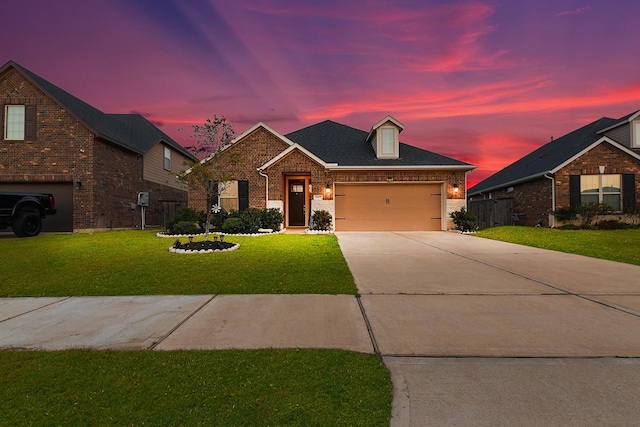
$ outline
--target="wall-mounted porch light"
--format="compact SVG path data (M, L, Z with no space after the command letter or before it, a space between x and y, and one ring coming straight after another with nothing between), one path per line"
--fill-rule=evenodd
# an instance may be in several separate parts
M75 186L75 190L80 190L82 186L82 181L76 181Z
M328 194L332 193L331 192L331 187L330 183L327 183L326 186L325 192Z
M455 184L453 184L453 191L454 193L458 193L459 192L459 188L457 183Z

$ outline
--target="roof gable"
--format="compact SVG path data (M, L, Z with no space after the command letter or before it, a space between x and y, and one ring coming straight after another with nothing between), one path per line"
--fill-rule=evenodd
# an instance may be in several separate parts
M603 117L546 144L494 174L469 189L469 195L491 191L521 182L540 177L547 173L553 173L587 151L602 142L609 142L617 148L636 156L636 154L614 141L599 134L601 129L609 128L620 120Z

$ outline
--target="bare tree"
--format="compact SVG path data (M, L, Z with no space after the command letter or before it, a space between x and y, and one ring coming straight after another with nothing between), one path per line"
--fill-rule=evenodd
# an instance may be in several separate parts
M195 144L189 148L200 161L192 162L187 170L181 173L179 177L191 189L195 191L201 191L206 194L206 205L207 203L205 230L205 241L208 241L211 216L212 211L219 211L219 206L213 204L213 197L217 189L223 190L229 178L219 174L216 181L216 164L218 160L218 155L235 136L234 125L227 121L226 117L214 115L214 119L207 119L203 125L191 125L193 133L190 137L195 139Z

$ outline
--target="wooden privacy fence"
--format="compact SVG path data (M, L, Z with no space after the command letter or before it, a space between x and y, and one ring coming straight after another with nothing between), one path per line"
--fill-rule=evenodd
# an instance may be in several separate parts
M517 215L514 215L513 206L513 199L487 199L485 200L481 200L469 202L469 211L475 214L478 220L478 228L481 229L497 226L510 225L514 225L518 223Z

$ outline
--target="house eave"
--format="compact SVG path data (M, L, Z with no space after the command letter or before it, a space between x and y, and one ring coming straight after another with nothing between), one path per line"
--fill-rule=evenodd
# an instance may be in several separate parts
M630 116L625 120L619 121L608 127L600 130L595 133L600 134L602 134L608 131L616 128L627 123L631 123L632 122L639 117L640 117L640 111L639 111Z
M374 166L341 166L338 164L333 164L336 166L328 165L327 169L331 171L352 171L374 170L378 171L383 170L442 170L465 171L469 171L477 168L479 166L473 165L418 165Z
M511 186L520 184L526 182L541 178L548 174L553 174L552 170L548 170L525 177L500 184L478 191L470 192L468 193L468 197L489 193L500 189L507 188Z

